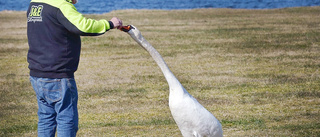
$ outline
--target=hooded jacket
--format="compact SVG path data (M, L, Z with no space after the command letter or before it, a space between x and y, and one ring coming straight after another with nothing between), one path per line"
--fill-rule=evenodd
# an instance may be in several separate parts
M27 13L27 30L29 49L27 58L29 65L30 75L35 77L50 78L69 78L74 77L74 72L77 70L80 56L81 42L80 36L95 36L104 34L108 30L113 28L112 22L105 20L100 20L88 19L78 12L70 0L31 0Z

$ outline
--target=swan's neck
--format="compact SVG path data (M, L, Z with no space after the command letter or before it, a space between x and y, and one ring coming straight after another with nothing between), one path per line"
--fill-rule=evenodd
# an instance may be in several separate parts
M170 89L175 87L178 86L182 87L182 86L175 76L173 74L158 51L147 41L144 38L141 34L139 30L135 28L134 30L131 30L128 32L131 37L150 54L160 68L166 79L169 85Z
M158 51L149 43L144 39L142 46L152 57L160 68L166 79L169 85L169 87L173 87L177 85L181 85L177 78L174 75L171 71L162 57Z

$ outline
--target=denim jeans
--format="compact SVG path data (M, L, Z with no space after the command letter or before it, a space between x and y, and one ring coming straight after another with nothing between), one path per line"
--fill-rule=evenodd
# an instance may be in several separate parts
M37 97L38 107L38 137L54 137L57 130L58 137L75 137L78 129L78 112L77 108L78 94L76 84L74 78L64 78L60 79L44 78L39 78L30 76L30 80L35 92Z

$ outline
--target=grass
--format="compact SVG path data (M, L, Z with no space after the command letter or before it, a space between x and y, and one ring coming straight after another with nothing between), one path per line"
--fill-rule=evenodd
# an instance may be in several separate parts
M204 106L216 116L222 123L225 136L320 136L320 130L320 45L320 7L303 7L268 10L214 9L176 10L165 11L159 10L122 10L100 15L85 15L97 19L110 19L113 15L121 18L125 24L132 24L139 28L144 36L162 55L173 72L188 91ZM168 106L168 86L160 70L148 54L141 48L126 34L117 30L111 30L104 35L97 37L82 37L82 48L80 65L75 77L77 82L79 93L79 114L80 119L78 136L181 136L180 132L172 118ZM36 136L37 120L37 107L35 95L29 82L26 57L28 48L26 32L26 12L20 12L2 11L0 15L0 30L0 84L0 136Z

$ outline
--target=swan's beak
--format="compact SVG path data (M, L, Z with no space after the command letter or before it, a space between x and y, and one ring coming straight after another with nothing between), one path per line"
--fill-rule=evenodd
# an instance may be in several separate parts
M120 29L121 31L128 32L132 29L136 29L131 25L126 25L128 26L122 26Z

